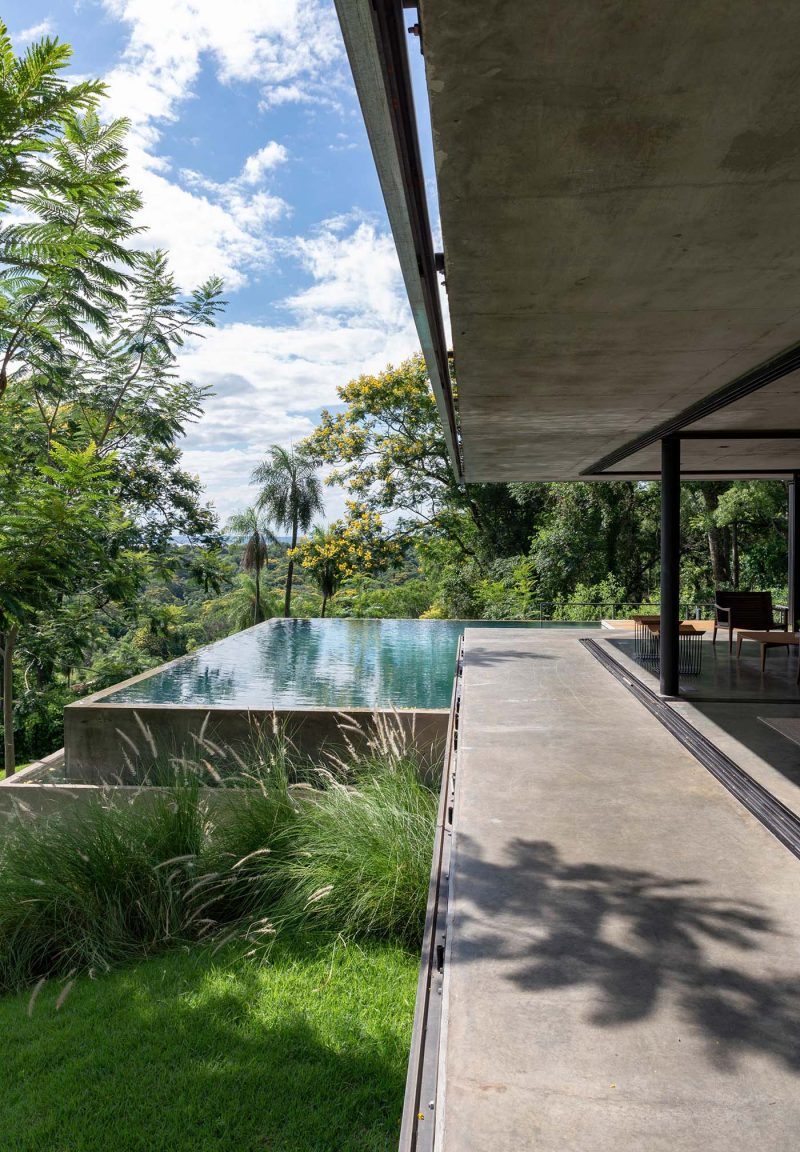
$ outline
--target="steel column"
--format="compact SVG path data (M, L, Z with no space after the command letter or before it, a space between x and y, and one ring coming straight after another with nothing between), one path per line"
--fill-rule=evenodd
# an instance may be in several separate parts
M800 472L794 472L788 486L788 587L789 591L788 604L789 608L788 619L789 630L796 630L800 616Z
M661 585L660 608L660 692L666 696L677 696L679 691L680 550L680 439L671 435L661 440Z

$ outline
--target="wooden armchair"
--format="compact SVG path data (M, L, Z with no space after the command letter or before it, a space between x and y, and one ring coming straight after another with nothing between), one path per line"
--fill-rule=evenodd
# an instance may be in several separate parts
M712 643L715 643L718 629L728 629L729 651L732 651L733 635L736 629L755 631L786 630L788 626L788 610L784 608L774 609L771 592L741 592L717 590L715 597L715 616ZM775 611L781 613L782 619L775 619Z

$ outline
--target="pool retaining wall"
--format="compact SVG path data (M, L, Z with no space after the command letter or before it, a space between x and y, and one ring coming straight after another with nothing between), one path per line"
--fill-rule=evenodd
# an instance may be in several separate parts
M52 817L77 819L94 804L117 807L128 805L145 808L157 798L170 794L168 789L146 786L94 785L88 784L4 783L0 786L0 832L7 821L48 819ZM212 814L218 817L230 808L239 808L248 803L257 792L253 789L229 788L203 788L201 794Z
M68 783L98 784L131 781L154 764L177 758L191 761L214 760L213 750L229 748L241 755L261 739L271 737L276 727L286 732L300 755L318 756L323 751L346 751L347 741L362 751L375 733L375 724L383 722L399 731L403 740L412 744L424 762L439 766L443 753L448 723L448 710L391 711L351 710L346 713L325 709L259 711L218 708L211 709L161 705L112 704L92 697L65 708L65 773Z

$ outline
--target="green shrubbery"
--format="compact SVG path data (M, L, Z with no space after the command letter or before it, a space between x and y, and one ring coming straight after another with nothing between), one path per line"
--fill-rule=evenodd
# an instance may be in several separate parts
M427 579L411 576L402 583L390 583L383 586L375 580L363 580L344 587L337 595L331 606L330 615L341 617L370 618L420 618L429 608L433 598L433 588Z
M396 758L384 755L359 765L352 786L334 782L300 809L296 823L290 830L291 851L284 851L279 867L283 891L276 908L277 922L303 929L313 929L355 938L372 936L395 939L414 947L419 944L424 923L436 802L433 793L421 783L416 759L407 754Z
M5 833L0 852L0 990L87 970L104 971L119 963L193 942L221 943L238 938L259 949L281 931L390 939L411 946L419 943L423 926L436 806L435 794L423 783L415 757L385 739L365 753L315 767L295 762L286 738L278 737L268 755L263 748L242 777L210 793L190 779L174 787L141 795L135 804L106 798L76 813L46 819L20 819Z

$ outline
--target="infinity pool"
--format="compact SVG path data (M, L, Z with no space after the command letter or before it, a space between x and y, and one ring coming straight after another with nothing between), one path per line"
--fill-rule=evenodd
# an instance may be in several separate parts
M114 692L103 694L103 703L259 710L287 708L401 708L446 709L450 706L457 641L471 622L397 619L377 620L330 619L290 620L271 620L208 646ZM539 623L527 625L511 622L472 622L473 627L543 627Z

